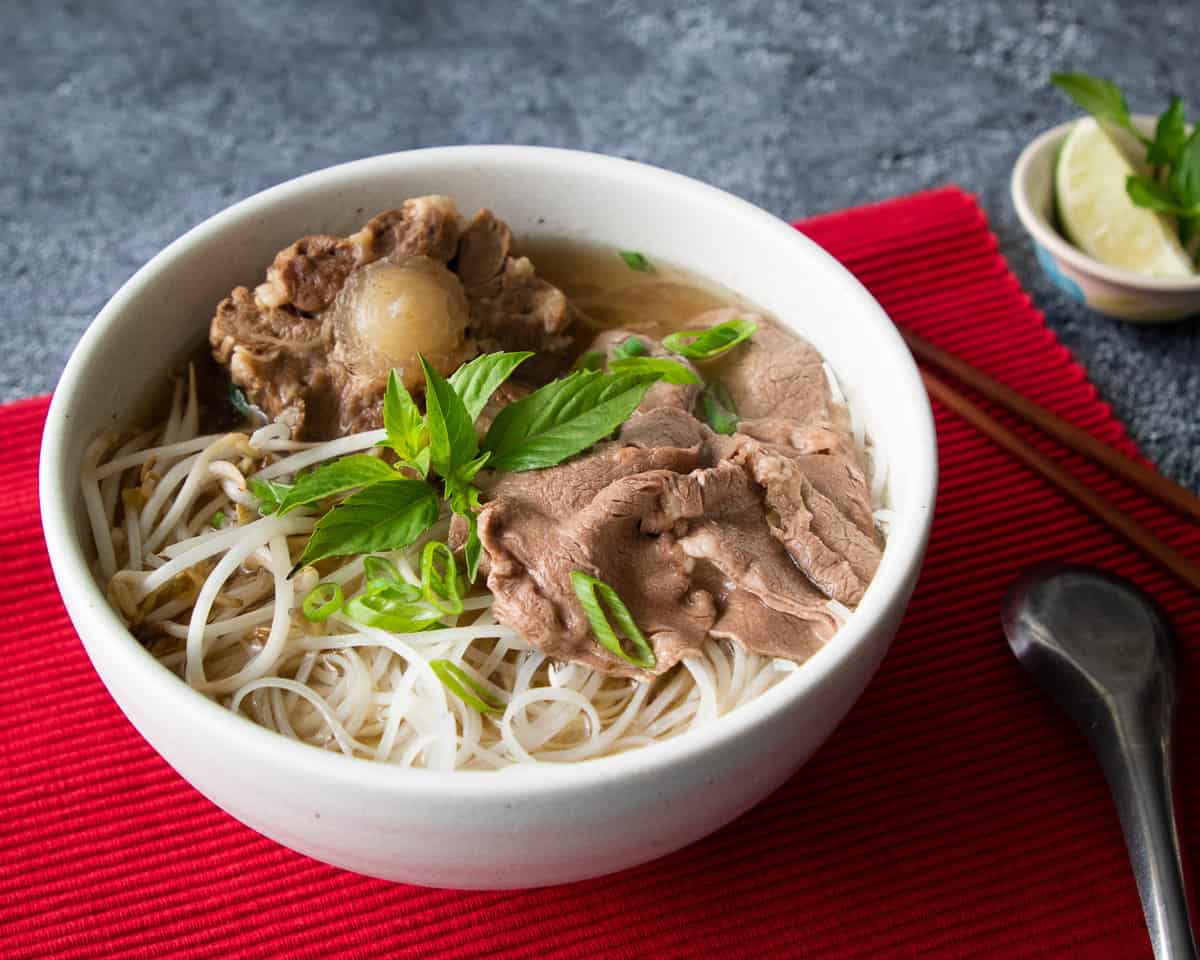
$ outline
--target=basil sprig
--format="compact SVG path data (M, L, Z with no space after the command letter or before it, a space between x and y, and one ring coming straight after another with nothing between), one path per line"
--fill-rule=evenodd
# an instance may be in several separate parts
M705 329L672 333L663 339L663 345L672 352L694 360L711 360L752 337L758 331L758 325L753 321L743 318L736 318Z
M468 706L480 713L502 713L505 707L485 686L476 681L457 665L446 659L430 660L429 665L445 687Z
M517 471L553 466L613 433L636 409L650 385L665 374L651 367L633 373L580 371L550 383L499 411L481 445L474 424L493 393L531 353L486 354L464 365L447 381L421 357L426 384L426 413L422 414L394 371L390 374L383 411L386 438L380 443L399 457L395 467L363 454L350 455L312 469L291 485L249 479L262 513L283 513L354 490L319 519L296 568L332 556L400 550L412 544L439 518L443 503L467 522L467 537L464 549L468 580L475 581L482 552L476 517L482 495L472 482L482 468ZM347 614L372 618L372 622L412 622L410 612L394 607L405 600L392 590L347 602ZM428 602L443 612L456 605L457 584L446 561Z
M598 642L605 648L630 664L643 669L653 668L656 664L656 656L645 636L635 622L630 612L615 590L608 584L579 570L572 570L570 576L574 590ZM609 619L610 615L623 634L627 645L632 648L632 653L625 650L621 640Z
M1148 138L1134 126L1124 96L1119 87L1107 80L1083 74L1054 73L1051 81L1069 96L1075 103L1098 119L1112 124L1131 134L1146 149L1145 162L1153 168L1151 176L1131 175L1126 180L1126 191L1133 204L1177 217L1180 242L1187 246L1200 229L1200 126L1188 134L1184 103L1176 96L1158 118L1154 138Z

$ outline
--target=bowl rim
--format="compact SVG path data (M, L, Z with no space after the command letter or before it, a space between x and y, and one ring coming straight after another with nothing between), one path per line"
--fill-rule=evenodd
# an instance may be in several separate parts
M623 158L560 148L501 145L473 145L428 148L374 156L317 170L260 191L221 210L175 239L132 275L97 314L73 350L52 398L43 434L39 468L39 501L46 543L59 589L78 635L94 664L93 648L103 647L120 669L135 675L148 700L173 702L175 724L199 723L211 730L214 741L239 741L239 751L270 755L275 763L324 783L432 796L515 798L563 791L660 772L734 739L776 717L836 672L893 611L893 599L916 583L929 535L937 483L936 436L932 410L913 359L891 320L862 284L818 244L770 213L723 190L687 176ZM274 202L329 181L395 174L422 163L440 163L451 169L505 164L570 165L577 174L610 172L664 191L686 194L688 203L703 204L722 215L751 222L774 242L793 244L799 255L815 259L838 275L881 349L891 351L897 386L911 401L914 437L920 448L906 482L912 485L914 510L890 537L877 573L861 604L827 644L796 671L759 696L710 724L645 748L577 763L516 764L501 770L434 770L403 768L313 747L276 733L210 699L167 670L140 645L111 608L89 566L84 549L85 532L73 522L75 503L56 502L53 491L75 488L64 476L65 456L73 431L66 415L104 337L154 273L253 210L268 216Z
M1151 277L1102 263L1071 244L1035 210L1029 196L1030 169L1045 153L1058 150L1071 128L1088 115L1083 115L1044 131L1024 147L1014 166L1010 180L1011 199L1020 221L1036 242L1049 250L1054 256L1082 273L1090 274L1117 286L1131 287L1150 292L1175 293L1200 293L1200 274L1195 279ZM1145 114L1134 114L1133 119L1136 124L1154 129L1155 117ZM1053 176L1050 187L1054 191Z

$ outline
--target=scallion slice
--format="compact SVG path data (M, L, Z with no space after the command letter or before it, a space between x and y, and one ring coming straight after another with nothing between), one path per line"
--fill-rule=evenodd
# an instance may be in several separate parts
M421 601L419 589L410 584L378 580L366 590L347 601L344 608L345 614L358 623L398 633L419 632L434 626L443 615L440 611Z
M369 555L363 560L364 583L371 585L378 581L386 581L403 582L400 572L392 562L385 557L374 555Z
M733 402L727 391L719 381L712 381L706 387L701 396L701 405L705 421L717 434L732 435L736 430L739 419L736 414Z
M664 382L677 385L692 385L702 383L701 379L685 365L675 360L653 357L636 356L614 358L609 365L609 372L657 375Z
M434 540L427 543L422 551L421 564L422 590L425 600L444 614L455 616L462 613L464 607L462 594L459 583L457 566L453 552L447 544ZM439 558L443 561L439 570Z
M436 659L429 662L430 666L446 688L470 707L480 713L502 713L505 706L498 701L490 691L455 664L445 659Z
M629 268L639 272L653 272L654 268L650 261L641 252L622 250L618 252L621 258Z
M584 353L576 360L573 366L573 370L590 370L599 371L603 369L605 362L605 352L597 350L592 350Z
M326 620L340 609L344 602L343 590L339 584L332 582L321 582L304 599L302 603L302 612L305 618L311 622L317 623Z
M635 336L629 336L612 350L615 358L623 358L645 356L649 355L649 350L643 341L639 338Z
M603 647L634 666L645 669L653 668L656 664L656 657L645 636L635 623L631 614L615 590L606 583L579 570L573 570L570 575L574 590L587 616L597 640ZM626 642L635 652L631 655L622 646L621 640L609 620L610 614L624 635Z
M734 346L750 338L758 329L758 325L752 321L742 318L737 318L703 330L682 331L671 334L664 338L663 345L672 352L691 359L700 360L711 360L722 354Z
M215 512L210 521L211 525L214 529L221 529L224 525L226 516L223 510L219 510Z

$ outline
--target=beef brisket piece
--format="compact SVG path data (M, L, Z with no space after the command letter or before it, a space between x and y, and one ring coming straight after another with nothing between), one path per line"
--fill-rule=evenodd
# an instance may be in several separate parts
M508 226L486 209L478 212L464 230L459 245L455 269L465 289L470 309L470 328L482 352L533 350L536 354L517 369L515 378L539 385L566 370L574 350L574 341L570 333L576 318L575 312L563 292L537 276L532 263L527 258L511 256L512 234Z
M430 196L406 200L399 208L376 215L357 233L344 237L320 234L303 237L276 255L264 282L253 291L238 286L218 307L209 329L213 358L228 369L232 380L271 420L282 419L299 439L321 439L380 426L387 372L351 369L350 345L340 342L335 301L353 273L379 261L411 265L420 258L452 282L443 267L456 271L466 299L468 320L463 342L440 359L443 376L476 352L477 345L487 351L532 349L538 354L521 367L518 377L537 384L564 369L574 346L569 330L575 315L563 292L537 277L529 260L510 256L511 232L488 211L482 211L463 229L455 203L448 197Z

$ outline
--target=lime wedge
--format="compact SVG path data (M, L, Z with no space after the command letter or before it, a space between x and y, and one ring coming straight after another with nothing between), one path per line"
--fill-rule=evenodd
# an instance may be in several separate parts
M1061 147L1055 174L1055 186L1060 224L1068 240L1087 254L1106 264L1149 276L1166 277L1187 277L1195 274L1191 259L1180 243L1173 222L1160 214L1134 205L1126 194L1126 177L1139 172L1094 117L1077 121Z

